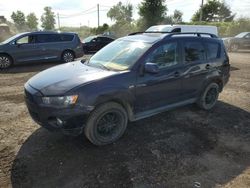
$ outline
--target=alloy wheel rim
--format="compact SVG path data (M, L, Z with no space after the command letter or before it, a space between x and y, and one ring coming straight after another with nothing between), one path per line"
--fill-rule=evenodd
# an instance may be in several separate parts
M215 103L217 96L217 89L215 88L210 88L207 92L205 99L205 103L208 105L211 105Z
M73 61L74 58L72 54L70 53L65 53L64 56L64 60L65 62L69 62Z
M11 63L9 59L10 58L5 57L1 56L3 57L0 57L0 68L5 68L9 67Z
M112 137L117 134L119 130L119 126L122 122L122 119L120 114L116 112L110 112L106 113L100 117L97 123L97 131L99 135L106 138L111 136Z

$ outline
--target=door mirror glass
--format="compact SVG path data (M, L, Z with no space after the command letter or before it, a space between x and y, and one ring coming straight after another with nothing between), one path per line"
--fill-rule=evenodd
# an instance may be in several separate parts
M146 73L155 74L157 74L159 72L159 68L157 64L155 63L147 62L145 65L144 69Z

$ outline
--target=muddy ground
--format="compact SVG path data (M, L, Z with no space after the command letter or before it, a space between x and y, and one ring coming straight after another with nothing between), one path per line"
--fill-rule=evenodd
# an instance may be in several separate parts
M39 126L31 120L24 103L23 90L24 83L32 76L42 70L57 64L51 63L15 67L6 72L0 72L0 187L47 187L108 187L134 187L138 188L151 187L191 187L208 187L243 188L250 187L250 52L240 52L230 54L232 68L230 81L221 94L217 105L212 111L208 112L200 110L193 105L167 112L134 123L130 123L124 136L114 144L102 147L93 146L83 137L69 137L49 132Z

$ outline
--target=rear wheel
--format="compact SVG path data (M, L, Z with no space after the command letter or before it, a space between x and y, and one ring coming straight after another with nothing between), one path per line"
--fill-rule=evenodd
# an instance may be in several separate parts
M212 83L210 84L206 87L197 103L199 107L205 110L209 110L213 108L215 105L217 101L219 94L219 87L217 83Z
M12 64L12 60L9 56L5 55L0 55L0 69L5 69L9 68Z
M127 126L128 119L127 114L123 107L122 106L118 104L113 102L109 102L102 105L98 107L94 110L88 119L86 126L84 131L86 136L93 144L98 145L104 145L109 144L115 141L121 137L125 131L125 130Z
M62 58L63 62L67 62L65 63L70 62L74 61L74 53L71 51L65 51L64 53L63 51Z

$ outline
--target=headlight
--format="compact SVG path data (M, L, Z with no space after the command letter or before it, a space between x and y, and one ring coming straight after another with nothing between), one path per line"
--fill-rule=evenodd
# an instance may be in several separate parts
M78 95L73 95L71 96L67 96L51 97L42 97L42 100L43 104L57 106L67 106L75 104L78 98Z

